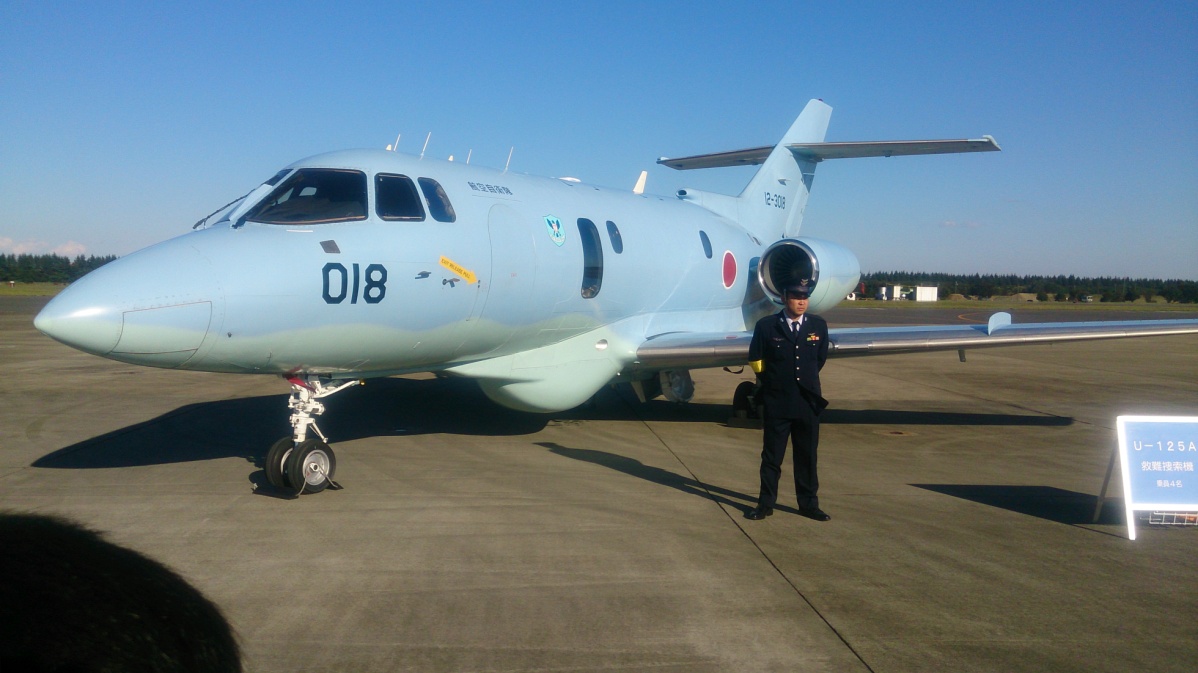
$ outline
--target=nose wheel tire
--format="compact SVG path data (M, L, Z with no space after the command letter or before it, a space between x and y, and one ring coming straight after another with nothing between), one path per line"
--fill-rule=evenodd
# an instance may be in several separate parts
M336 459L333 450L323 441L316 439L307 439L292 450L285 463L284 478L288 483L286 487L298 493L318 493L331 486L336 467Z
M288 459L294 448L294 443L291 436L286 436L277 441L268 451L265 460L265 471L268 482L273 486L280 489L291 490L292 487L285 471Z

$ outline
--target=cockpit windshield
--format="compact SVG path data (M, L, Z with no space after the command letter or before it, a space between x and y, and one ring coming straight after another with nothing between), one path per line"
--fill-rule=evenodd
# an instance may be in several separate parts
M339 169L300 168L247 213L244 219L269 224L311 224L358 220L366 219L367 211L367 186L366 175L359 171Z

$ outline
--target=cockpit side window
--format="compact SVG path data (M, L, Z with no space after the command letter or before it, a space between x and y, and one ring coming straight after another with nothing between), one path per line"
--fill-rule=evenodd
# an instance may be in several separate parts
M263 183L272 187L276 185L287 175L291 172L291 168L287 168L280 171Z
M314 224L365 219L367 211L366 177L364 173L352 170L307 168L299 169L247 213L245 219L256 222L272 224Z
M430 213L436 221L451 223L456 221L456 214L442 186L436 181L430 178L422 177L417 179L428 204Z
M415 186L410 178L404 175L378 174L375 179L376 205L376 212L381 219L391 221L424 221L425 213Z

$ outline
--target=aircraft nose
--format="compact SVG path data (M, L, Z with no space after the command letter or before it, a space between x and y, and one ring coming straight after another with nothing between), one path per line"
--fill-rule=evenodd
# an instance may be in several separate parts
M96 300L94 293L73 291L73 286L56 297L34 317L34 325L39 331L67 345L86 352L98 355L107 355L116 345L121 334L123 315L110 304ZM80 279L75 285L88 282Z
M34 319L35 327L50 337L82 351L131 363L174 368L183 364L198 350L207 334L213 315L213 306L220 298L219 285L213 281L212 264L193 247L176 239L111 262L72 284L51 301Z

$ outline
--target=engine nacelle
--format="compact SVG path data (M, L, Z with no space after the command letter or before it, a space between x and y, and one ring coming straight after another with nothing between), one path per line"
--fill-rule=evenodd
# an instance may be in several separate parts
M811 295L808 310L814 313L820 313L834 307L856 289L860 276L860 265L854 254L846 248L835 243L818 239L800 238L796 239L782 239L769 246L762 255L757 268L758 282L767 296L777 303L782 303L781 290L790 284L806 279L815 287Z

